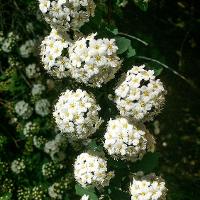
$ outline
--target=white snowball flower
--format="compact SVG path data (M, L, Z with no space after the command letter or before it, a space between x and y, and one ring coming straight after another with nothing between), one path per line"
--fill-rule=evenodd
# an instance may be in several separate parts
M59 129L62 133L66 133L67 137L71 138L72 139L84 139L88 137L94 133L99 127L102 121L98 116L98 112L100 108L96 103L96 101L93 95L87 93L87 92L80 89L77 89L75 92L70 90L66 90L66 92L62 93L58 101L55 106L55 110L53 113L56 123Z
M23 100L20 101L15 104L15 111L18 115L24 119L26 119L30 118L30 115L31 117L33 111L32 107L30 107L28 103L27 103Z
M66 70L70 67L67 65L70 65L67 53L66 53L68 50L68 48L71 44L71 42L68 36L65 36L65 37L58 34L56 30L52 29L52 30L49 36L45 37L46 38L42 41L41 48L41 53L42 61L44 65L45 71L46 69L48 73L59 78L61 78L65 77L69 75L69 72Z
M126 160L135 161L139 159L142 159L143 155L148 151L153 151L154 149L155 140L154 140L153 136L149 134L148 130L146 130L145 126L140 124L131 123L125 118L118 118L114 120L111 119L108 123L107 130L104 136L105 141L104 143L104 147L108 152L108 154L117 159L119 158L123 160Z
M41 94L45 91L45 86L41 84L33 84L33 86L31 92L32 96L42 95Z
M80 200L89 200L89 195L85 195L85 193L81 198Z
M35 40L27 40L22 46L21 44L19 51L20 51L20 55L24 58L28 58L31 54L33 54L35 50L36 42Z
M101 39L95 39L96 34L92 34L87 37L77 40L69 49L69 58L71 62L70 68L69 70L72 76L76 81L81 82L94 87L101 87L102 83L106 83L115 77L115 74L121 66L121 62L119 58L116 53L118 48L115 43L114 39L110 39L105 38Z
M26 76L31 79L32 78L37 78L38 77L40 73L39 74L40 71L38 67L37 68L36 64L32 63L34 64L29 64L25 69Z
M36 100L35 107L35 112L39 115L43 117L47 116L50 112L50 104L48 100L46 99L41 99L37 101Z
M37 123L33 122L27 122L24 127L23 132L24 136L27 137L33 137L33 135L37 133L39 130L39 125Z
M17 173L15 174L19 174L23 172L24 172L25 168L25 164L23 159L17 158L19 159L14 160L11 164L11 168L12 172Z
M125 79L115 90L115 94L116 96L115 101L119 110L121 115L123 116L132 118L137 121L141 120L142 121L147 121L152 120L154 116L158 114L161 110L164 104L165 100L165 96L166 92L161 81L155 78L153 70L148 70L144 69L144 65L140 66L133 66L133 68L127 72Z
M83 24L89 21L89 17L94 15L95 5L93 1L94 0L39 0L39 7L44 16L47 23L51 25L52 28L57 30L61 32L68 31L70 29L74 30L78 30Z
M110 179L114 176L114 172L108 172L107 167L107 161L100 157L86 153L81 153L77 158L74 165L74 174L76 181L82 185L84 187L91 185L97 187L101 187L108 186L109 184Z
M166 195L167 189L165 186L165 184L164 180L160 177L157 176L153 173L146 175L145 176L143 172L137 172L139 173L135 173L133 179L132 183L130 186L131 200L164 200L166 199Z
M60 161L64 160L66 156L64 152L67 146L67 142L66 137L60 134L57 134L55 138L55 139L49 141L45 143L44 150L47 154L49 154L52 160L56 161Z

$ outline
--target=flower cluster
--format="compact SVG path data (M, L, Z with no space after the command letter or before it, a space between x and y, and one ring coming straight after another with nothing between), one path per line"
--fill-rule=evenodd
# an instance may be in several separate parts
M60 134L57 134L54 140L51 140L46 143L44 149L45 152L50 155L51 159L55 161L60 161L64 159L65 159L66 154L65 156L64 150L66 149L68 143L67 142L66 137Z
M18 115L24 119L26 119L30 118L30 115L31 117L33 111L32 107L30 107L28 103L27 103L23 100L20 101L15 104L15 111Z
M55 183L48 188L48 192L49 196L53 199L62 199L62 198L64 191L64 185L63 187L62 183L55 182Z
M50 112L50 104L48 100L46 99L41 99L37 101L36 100L35 107L35 112L39 115L43 117L47 116Z
M15 174L19 174L23 172L24 172L25 168L26 167L23 159L17 158L19 159L14 160L11 164L11 168L12 172L17 173Z
M137 121L141 120L144 121L152 120L153 116L157 115L160 111L163 105L164 105L165 97L164 97L166 92L161 81L159 79L155 80L154 71L152 70L148 70L144 69L144 65L140 66L135 66L130 70L128 71L125 79L115 90L116 97L115 101L119 110L121 115L132 118Z
M67 51L69 46L71 43L69 37L65 36L60 36L57 32L57 31L53 29L50 34L49 36L45 37L46 38L42 41L41 48L41 56L44 67L47 71L50 74L59 78L61 78L65 77L69 75L69 73L67 70L68 66L70 65L69 60L67 55L63 55L62 56L63 52Z
M36 64L32 63L34 64L29 64L25 69L26 76L30 79L35 78L37 78L39 75L39 71L40 71L38 67L36 67Z
M89 195L83 195L80 200L89 200Z
M45 90L45 86L43 84L37 83L38 84L33 84L33 86L31 92L32 96L40 96Z
M39 132L39 125L37 123L33 122L29 121L31 122L27 122L24 127L23 132L24 136L27 137L32 137Z
M59 32L69 31L69 29L76 30L80 28L85 22L89 21L89 17L94 15L95 4L94 4L93 0L39 0L39 5L40 9L44 16L47 23L51 25L51 27L55 29L61 31Z
M66 90L66 92L62 93L58 101L55 106L55 110L53 114L54 117L58 127L62 133L66 133L67 136L72 139L84 139L88 137L94 133L98 128L101 123L101 120L98 115L98 112L101 108L97 105L94 97L86 92L78 88L75 92L70 90Z
M105 140L104 145L105 149L107 149L109 155L113 156L115 158L119 158L123 160L128 160L135 161L142 158L144 154L148 151L152 151L154 150L154 146L155 140L154 142L153 136L151 136L145 128L144 126L136 124L131 123L125 118L118 118L114 120L111 119L108 123L107 130L104 136Z
M61 170L65 167L61 164L56 164L53 162L47 162L46 164L45 162L42 166L42 172L43 176L45 176L47 178L51 178L55 176L57 174L58 170Z
M166 195L167 189L165 186L165 182L164 181L161 177L157 177L154 173L149 174L144 176L143 172L139 172L135 174L134 175L133 180L131 185L130 186L131 200L139 200L143 199L148 200L164 200L166 199Z
M114 172L108 172L107 165L107 161L104 159L98 156L89 154L90 153L81 153L77 158L74 165L74 174L76 181L82 185L84 187L91 185L95 186L96 187L101 187L108 186L109 184L110 179L114 176Z
M20 54L23 58L27 58L32 54L34 53L36 45L36 41L34 40L27 40L22 46L21 44L20 50L19 48Z
M33 187L31 195L32 199L38 200L42 200L48 197L46 195L45 192L46 192L43 188L42 186L36 186L34 187Z
M116 53L118 48L115 43L114 39L110 39L105 38L101 39L95 39L96 34L92 34L87 37L77 40L74 44L70 46L69 51L69 57L71 64L69 70L72 76L76 81L84 83L94 87L101 87L102 84L105 83L114 78L115 74L120 67L121 66L121 62L119 58Z

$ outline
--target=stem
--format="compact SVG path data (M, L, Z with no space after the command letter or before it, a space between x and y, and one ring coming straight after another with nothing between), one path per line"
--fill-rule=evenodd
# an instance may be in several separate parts
M143 56L134 56L137 58L145 60L151 61L160 65L167 69L177 76L183 80L188 84L194 89L198 91L198 90L197 86L184 76L179 73L167 65L155 59L150 58Z
M149 44L141 39L135 36L130 35L125 33L120 32L117 34L123 36L128 37L137 41L145 45L146 46L150 45Z

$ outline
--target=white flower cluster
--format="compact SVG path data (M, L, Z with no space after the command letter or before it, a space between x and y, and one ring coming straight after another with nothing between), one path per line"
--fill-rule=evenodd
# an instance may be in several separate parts
M42 136L34 136L33 139L33 143L36 148L41 149L42 149L45 144L46 144L47 140L47 139Z
M33 111L32 107L30 107L28 103L27 103L23 100L20 101L15 104L15 111L18 115L24 119L26 119L30 118L30 115L31 117Z
M23 173L25 169L25 167L26 167L23 159L17 158L19 159L14 160L11 164L11 168L12 172L16 173L17 174Z
M164 104L165 100L165 94L166 92L161 81L159 79L155 80L154 71L152 70L148 70L144 69L145 65L140 66L133 66L133 68L127 72L125 80L117 87L115 91L116 97L115 101L119 110L121 115L132 118L137 121L142 120L140 121L145 121L152 120L153 116L157 115L160 111Z
M64 191L64 186L60 183L56 182L48 188L48 192L49 196L53 199L62 199L62 198Z
M135 161L142 158L144 154L148 151L153 151L154 149L154 145L155 141L152 135L151 136L147 130L146 130L145 126L137 124L130 123L126 118L118 118L114 120L111 119L108 123L107 130L104 136L105 140L104 144L104 148L107 149L109 155L110 155L117 159L119 158L123 160L128 160Z
M70 29L75 30L79 29L82 25L88 21L89 21L89 17L94 15L95 5L93 1L94 0L39 0L39 5L40 9L44 16L47 23L51 25L51 27L55 29L61 31L59 32L67 31Z
M48 154L49 154L52 160L57 161L63 161L61 160L65 159L65 155L66 156L64 152L66 148L68 143L67 144L67 140L66 137L61 134L57 134L54 140L51 140L46 143L44 147L44 151Z
M41 99L37 101L36 100L35 107L35 112L39 115L43 117L47 116L50 112L50 104L48 100L46 99Z
M59 129L62 133L66 133L67 137L71 138L72 139L84 139L88 137L94 133L98 128L102 122L98 115L98 110L99 112L100 108L96 103L96 101L94 97L86 92L78 88L75 92L70 90L66 90L66 92L62 93L58 101L55 106L55 110L53 114L54 117L56 122Z
M89 195L85 195L85 193L81 198L80 200L89 200Z
M135 174L134 175L133 180L131 185L130 186L131 200L164 200L166 199L166 195L167 189L165 186L165 182L164 181L161 177L157 177L154 173L149 174L144 176L143 172L139 172Z
M60 36L57 32L56 30L52 29L52 30L49 36L45 37L46 38L42 41L41 48L41 53L42 61L44 65L44 67L47 71L50 74L59 78L61 78L65 77L69 75L69 73L67 70L68 66L70 65L69 60L67 55L63 55L62 56L63 52L67 51L69 46L71 43L69 37L65 36Z
M27 137L33 137L35 133L36 134L39 130L39 127L37 123L31 122L27 122L24 127L23 132L24 136Z
M34 53L36 45L36 41L34 40L27 40L22 46L21 44L19 51L20 51L20 55L24 58L28 58L30 55Z
M44 163L42 166L42 172L43 176L45 176L47 178L51 178L57 174L58 170L60 170L64 168L65 167L61 164L56 164L53 162L46 162L48 163Z
M118 48L115 43L114 39L110 39L105 38L101 39L95 39L96 33L88 36L88 37L77 40L74 44L69 47L69 57L71 64L69 70L72 76L76 81L84 83L94 87L101 87L102 84L107 82L114 78L115 74L120 67L121 66L121 62L119 58L116 53Z
M33 84L33 86L31 92L32 96L38 96L42 95L42 94L45 90L45 86L43 84L37 83L39 84Z
M101 187L108 186L109 184L110 179L114 176L114 172L108 172L107 167L107 161L104 159L98 156L89 154L90 153L81 153L77 158L74 165L74 174L76 181L82 185L84 187L91 185L97 187Z
M15 45L18 40L19 40L19 36L12 32L9 32L7 36L7 39L6 37L3 41L2 39L2 44L1 48L4 52L8 53L11 52L11 51ZM1 44L1 40L0 42Z
M40 73L39 74L40 71L38 67L37 68L36 64L32 63L34 64L29 64L25 69L26 76L31 79L33 78L37 78L38 77Z

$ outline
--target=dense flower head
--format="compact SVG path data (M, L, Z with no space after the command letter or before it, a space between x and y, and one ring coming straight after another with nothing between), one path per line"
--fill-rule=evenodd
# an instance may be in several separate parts
M127 72L125 79L115 90L116 97L115 100L116 103L121 115L132 118L137 121L142 120L140 121L145 121L152 120L152 118L160 112L164 104L165 100L165 94L166 92L161 81L155 78L154 71L152 70L148 70L144 69L145 65L140 66L133 66L133 68Z
M68 144L66 138L66 137L61 134L57 134L55 138L54 139L49 141L45 143L44 150L47 154L49 154L52 160L55 161L60 161L64 160L66 156L65 151L66 148Z
M81 153L77 158L74 165L74 174L76 181L82 185L84 187L90 186L90 185L94 186L98 188L106 186L108 186L111 178L114 176L114 172L108 172L107 165L107 161L104 159L98 156L87 153Z
M71 63L69 71L70 71L71 75L76 81L81 82L94 87L101 87L102 84L107 82L114 78L115 74L120 67L121 66L121 62L119 58L116 53L118 48L115 43L115 40L106 38L100 39L95 39L96 33L77 40L74 44L70 46L69 51L69 58Z
M34 186L32 189L31 195L32 199L39 200L45 200L43 199L47 198L46 193L46 189L45 189L40 185L38 186Z
M50 112L50 102L46 99L41 99L37 101L36 100L35 107L35 112L39 115L43 117L47 116Z
M15 174L19 174L23 172L24 172L25 168L26 167L23 159L17 158L19 159L14 160L11 164L11 168L12 172L17 173Z
M23 44L21 45L19 49L20 53L20 54L23 58L27 58L34 53L36 46L36 40L30 40L32 39L28 40Z
M29 122L26 123L23 129L23 133L25 137L32 137L39 132L39 128L40 128L38 124L34 122L29 121Z
M78 30L83 24L89 21L89 17L94 15L95 5L93 1L94 0L39 0L39 7L44 16L47 23L51 25L51 27L61 32L66 31L70 29L74 30Z
M18 115L24 119L26 119L30 118L30 115L31 117L33 111L32 107L30 107L28 103L27 103L23 100L20 101L15 104L15 111Z
M54 117L57 125L59 129L62 133L66 133L67 137L71 138L72 139L84 139L88 137L94 133L98 128L102 121L101 120L98 115L98 110L99 112L100 108L96 103L96 101L93 95L87 93L87 92L80 89L75 90L77 91L67 90L65 91L67 92L62 93L58 101L55 106L55 110L53 114Z
M61 78L65 77L69 75L69 73L67 70L68 66L70 65L69 60L67 55L63 55L64 53L62 52L67 52L68 50L68 48L71 44L70 40L68 36L63 36L59 35L57 31L54 29L52 29L51 33L42 41L41 48L41 53L42 61L44 65L45 70L47 70L47 72L53 76L60 78Z
M45 86L43 84L37 83L38 84L33 84L33 86L31 92L32 96L40 96L45 90Z
M107 129L105 134L104 137L105 138L104 147L108 152L108 154L117 159L135 161L142 158L144 154L148 151L153 151L154 149L155 140L154 140L153 136L149 134L148 130L146 129L144 125L129 122L126 118L118 118L114 120L111 119L108 123Z
M157 176L153 173L146 175L145 176L143 172L137 172L139 173L135 173L133 179L132 183L130 186L131 200L164 200L166 199L166 195L167 189L165 186L165 184L164 180L160 177Z
M80 200L89 200L89 195L85 195L85 193L81 198Z
M53 199L62 199L62 198L64 191L64 187L62 183L57 182L53 183L48 189L48 192L49 196Z
M35 63L31 63L33 64L29 64L25 69L26 76L31 79L33 78L37 78L40 74L40 70L39 69L36 65Z

